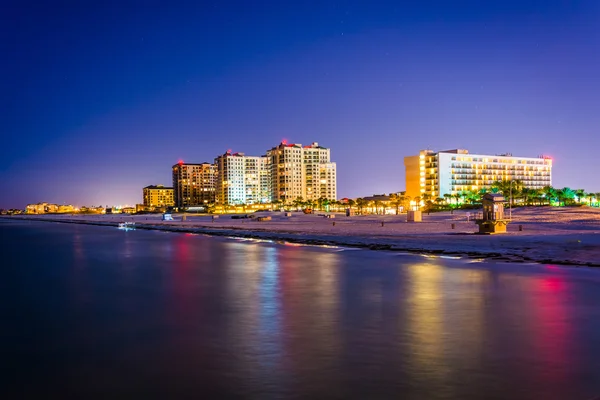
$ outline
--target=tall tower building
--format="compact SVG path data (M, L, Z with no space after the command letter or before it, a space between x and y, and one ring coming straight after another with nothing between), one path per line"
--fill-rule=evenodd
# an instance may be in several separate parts
M216 191L216 199L218 203L232 205L266 203L270 202L270 177L267 157L247 156L243 153L234 153L228 151L215 159L215 164L217 168Z
M268 162L270 162L272 199L287 203L291 202L298 198L305 200L315 200L322 197L332 200L337 198L336 185L336 164L330 161L330 149L320 146L316 142L304 147L300 144L289 144L283 142L267 151Z
M445 151L435 152L429 150L423 150L417 155L404 158L406 177L406 191L408 196L415 197L427 194L433 198L442 197L446 194L456 194L462 191L480 190L484 188L488 188L496 181L520 180L526 188L540 189L552 185L552 161L549 157L541 156L536 158L526 157L514 157L510 154L494 155L469 154L468 150L457 149Z
M302 198L304 193L303 189L304 175L302 146L299 144L289 144L282 142L277 146L267 151L267 155L270 159L271 175L271 196L273 201L280 201L286 203L291 202L297 198Z
M209 163L191 164L180 162L172 167L174 203L178 208L204 206L215 201L215 187L217 172L215 165Z
M267 203L271 202L271 191L270 168L267 156L245 156L245 182L246 204Z
M302 147L303 157L304 183L302 199L309 200L315 200L322 198L333 200L337 199L336 186L336 163L330 161L330 149L318 145L316 141L309 146Z

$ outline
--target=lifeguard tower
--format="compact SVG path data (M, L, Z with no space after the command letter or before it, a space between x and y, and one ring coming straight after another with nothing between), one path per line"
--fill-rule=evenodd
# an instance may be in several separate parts
M506 231L509 220L504 218L504 204L505 200L503 195L495 193L487 193L482 197L483 214L481 219L476 219L476 223L479 225L479 234L484 234L505 233Z

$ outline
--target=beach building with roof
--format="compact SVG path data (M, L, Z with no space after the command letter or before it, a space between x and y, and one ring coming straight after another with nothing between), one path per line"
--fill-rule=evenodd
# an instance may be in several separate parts
M511 153L496 155L470 154L468 150L460 149L435 152L430 150L423 150L417 155L404 158L406 186L406 195L413 197L422 196L426 194L434 198L442 197L446 194L454 195L464 191L477 191L489 187L496 181L520 180L526 188L539 189L552 184L552 159L546 156L530 157L514 157Z

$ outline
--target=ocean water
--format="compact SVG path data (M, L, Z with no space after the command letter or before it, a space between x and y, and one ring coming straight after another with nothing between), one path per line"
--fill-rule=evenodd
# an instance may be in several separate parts
M116 228L0 219L1 278L0 293L2 398L130 398L443 399L587 399L600 394L600 269L484 262L480 260L448 259L374 251L304 246L142 230L124 232Z

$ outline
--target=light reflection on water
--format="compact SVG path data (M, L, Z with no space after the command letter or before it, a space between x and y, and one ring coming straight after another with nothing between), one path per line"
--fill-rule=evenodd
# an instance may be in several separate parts
M0 227L11 231L3 253L15 261L5 280L11 282L1 294L4 321L15 330L11 353L15 361L12 382L31 388L24 394L69 393L80 397L133 396L194 397L199 393L211 397L284 398L523 399L581 399L600 393L600 317L600 271L549 266L499 264L364 251L209 238L204 236L139 231L121 232L109 228L44 224L17 225ZM27 318L15 318L9 310L20 310ZM36 252L26 251L32 242L37 244ZM25 385L30 379L40 383L36 386Z

